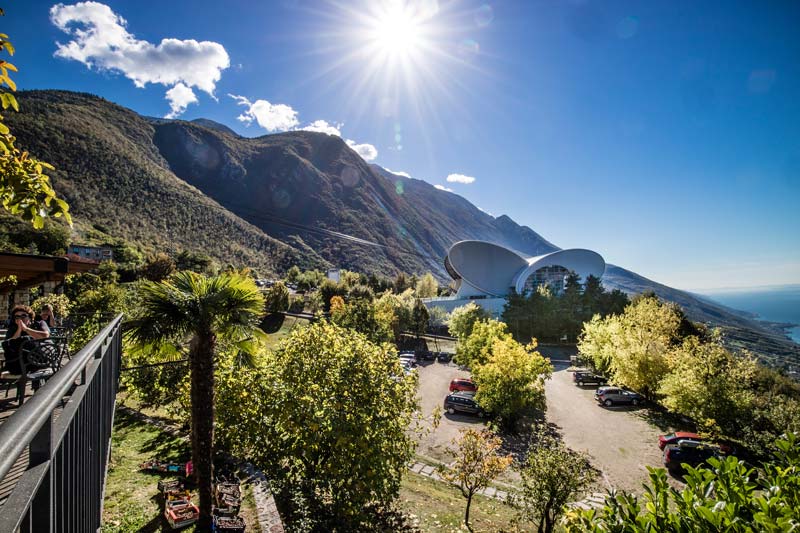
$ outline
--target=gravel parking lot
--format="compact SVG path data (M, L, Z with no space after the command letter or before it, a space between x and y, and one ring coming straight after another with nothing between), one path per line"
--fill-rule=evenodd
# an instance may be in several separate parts
M452 363L446 364L435 362L427 362L418 367L419 375L419 393L421 410L425 417L430 417L437 405L441 410L451 380L457 377L469 377L469 372L462 370L456 365ZM418 453L440 461L450 462L452 458L444 452L451 443L452 439L458 436L460 429L473 427L483 427L484 421L478 417L458 414L452 415L442 412L438 428L422 438L418 448Z
M662 456L657 444L660 431L636 414L639 409L625 406L606 408L599 406L594 399L595 387L579 387L573 384L572 373L567 371L568 363L554 363L555 370L551 379L546 383L547 419L558 427L566 445L575 451L583 451L589 455L594 466L602 472L605 488L624 489L640 493L642 483L648 479L647 466L657 467L662 466Z
M612 488L641 492L642 483L648 479L646 466L661 466L661 453L657 445L657 439L661 431L638 415L641 411L630 407L601 408L594 400L595 387L578 387L573 384L571 372L567 372L568 363L554 362L554 375L546 384L547 406L547 420L556 425L568 447L587 453L595 467L603 473L598 488ZM420 406L424 415L428 418L437 406L441 407L451 379L458 377L466 377L470 374L455 365L433 362L418 366ZM443 412L438 428L422 438L418 450L418 454L449 463L451 458L444 452L462 428L483 427L484 420L466 415L449 415Z

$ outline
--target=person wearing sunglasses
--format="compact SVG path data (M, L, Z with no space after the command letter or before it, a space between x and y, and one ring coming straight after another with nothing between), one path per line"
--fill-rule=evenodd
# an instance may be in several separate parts
M24 342L31 339L47 339L50 335L50 331L45 321L39 320L34 320L33 310L29 306L17 305L12 309L10 325L6 334L6 340L2 342L5 358L4 369L13 374L20 374L22 370L19 351Z

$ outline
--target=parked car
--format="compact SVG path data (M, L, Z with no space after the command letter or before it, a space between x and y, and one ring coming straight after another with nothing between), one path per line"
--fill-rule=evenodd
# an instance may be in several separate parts
M659 436L659 447L662 451L668 444L676 444L680 440L690 440L700 442L704 440L700 435L692 432L687 432L680 431L672 433Z
M447 363L451 361L453 354L444 352L439 352L437 355L437 361L441 363Z
M475 392L469 391L457 391L446 396L444 403L444 410L451 415L458 412L462 413L475 414L481 417L487 416L485 412L474 399L475 395Z
M659 436L659 448L663 450L667 445L674 444L681 440L685 440L699 442L708 442L705 438L696 433L679 431L677 432L671 433ZM714 442L713 445L719 448L720 452L727 455L732 453L733 449L730 445L718 442Z
M416 355L418 360L429 361L434 361L438 355L436 353L429 350L419 350Z
M417 362L416 356L413 352L409 353L410 352L401 352L398 357L402 363L407 363L412 366L416 366Z
M578 386L582 386L586 384L606 385L607 379L603 376L587 371L577 371L573 373L573 380Z
M638 393L621 388L615 387L599 387L595 394L595 399L606 408L616 404L630 404L635 406L644 402L644 397Z
M460 391L471 391L473 392L477 390L477 386L471 379L465 378L457 378L452 380L449 386L449 392Z
M717 457L721 454L719 447L711 445L702 442L686 439L682 439L673 444L666 445L664 449L663 462L666 468L673 473L679 473L683 471L683 463L687 464L693 467L703 464L706 460L712 457Z

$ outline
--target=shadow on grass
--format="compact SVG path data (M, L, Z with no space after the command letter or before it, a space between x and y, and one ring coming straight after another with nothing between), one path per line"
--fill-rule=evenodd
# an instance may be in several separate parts
M140 451L149 453L160 460L178 462L182 463L187 461L190 456L190 449L188 443L179 438L164 432L159 432L143 444Z
M283 325L286 318L284 314L280 313L272 313L266 316L265 316L260 325L261 329L266 333L275 333L280 330Z

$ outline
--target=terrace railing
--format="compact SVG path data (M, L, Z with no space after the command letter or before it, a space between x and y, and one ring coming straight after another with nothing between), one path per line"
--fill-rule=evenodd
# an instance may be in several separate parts
M17 471L27 452L27 462L11 493L0 508L0 532L96 532L100 527L106 471L110 450L110 441L119 376L122 347L121 327L122 315L118 315L88 343L24 404L0 426L0 481L4 481L12 470Z

